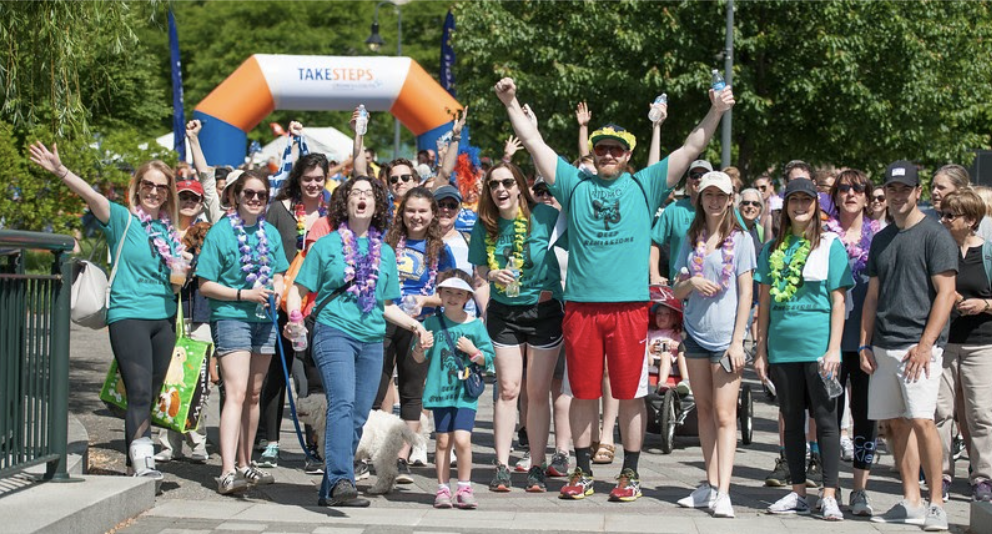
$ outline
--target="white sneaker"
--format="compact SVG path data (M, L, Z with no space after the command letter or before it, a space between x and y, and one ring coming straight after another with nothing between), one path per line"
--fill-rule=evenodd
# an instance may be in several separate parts
M845 520L840 508L836 498L830 498L826 497L819 500L820 512L821 518L828 521L840 521Z
M690 395L692 392L689 380L688 379L684 379L678 383L675 388L678 393L683 397Z
M712 509L717 497L717 491L707 482L702 482L688 497L678 500L678 505L684 508L705 508Z
M854 446L853 440L848 436L844 436L840 438L841 454L841 461L849 462L853 460Z
M721 518L735 518L735 513L729 495L725 493L718 493L711 508L713 512L714 517Z
M794 492L790 493L767 508L768 513L779 515L791 514L806 515L810 515L810 508L806 496L801 496Z
M427 454L427 450L425 445L415 445L412 449L409 458L410 465L417 466L426 466L428 461Z
M514 467L516 472L528 472L532 466L532 462L529 451L525 451L521 459L517 461Z

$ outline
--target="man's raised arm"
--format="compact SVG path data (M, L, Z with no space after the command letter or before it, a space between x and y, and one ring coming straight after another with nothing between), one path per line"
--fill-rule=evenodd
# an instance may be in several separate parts
M558 156L544 141L536 127L525 114L516 97L516 87L512 78L504 78L496 84L495 89L496 95L506 107L513 128L516 135L533 158L537 171L551 186L555 181Z
M696 160L709 143L724 113L730 110L735 103L732 88L728 86L720 92L716 92L711 89L709 93L711 107L704 119L693 129L687 137L682 147L674 151L669 155L667 183L669 187L674 188L688 168L692 161Z

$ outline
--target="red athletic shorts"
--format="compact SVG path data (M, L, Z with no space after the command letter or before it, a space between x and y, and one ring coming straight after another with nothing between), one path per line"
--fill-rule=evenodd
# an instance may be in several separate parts
M649 303L598 303L566 302L563 325L569 386L574 399L599 399L602 395L602 381L604 374L604 362L608 366L610 383L613 397L619 399L632 399L646 396L648 392L648 365L646 345Z

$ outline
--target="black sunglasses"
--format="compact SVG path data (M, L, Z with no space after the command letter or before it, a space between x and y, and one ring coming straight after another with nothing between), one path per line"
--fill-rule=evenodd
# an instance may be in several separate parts
M940 214L940 220L943 221L953 221L961 216L961 214L955 214L951 212L943 212L941 213Z
M267 200L268 196L268 192L264 191L258 191L246 189L241 192L246 200L258 199L259 200Z
M873 196L872 200L876 202L884 202L885 200L885 196L883 195L877 195Z
M551 192L548 189L542 188L541 189L535 190L533 194L536 197L552 196Z
M413 175L409 174L403 174L405 175L394 176L390 176L389 180L391 184L397 184L401 179L405 183L414 179Z
M488 183L490 189L494 191L498 189L501 184L505 190L511 189L516 182L514 178L507 178L502 180L490 180Z
M443 201L438 203L439 210L440 209L457 210L460 205L459 203L454 201L448 202Z
M145 180L141 180L139 185L142 190L146 192L150 191L154 189L157 193L162 195L167 194L169 190L169 186L167 185L153 184L155 183Z
M202 199L198 194L192 193L183 192L178 194L179 200L183 202L189 201L194 202L198 202Z
M704 176L705 172L698 172L694 173L690 173L688 174L688 178L692 180L700 180Z
M740 204L741 207L753 206L754 207L759 208L761 207L761 203L757 201L741 201Z
M849 193L852 189L857 193L864 193L867 188L865 184L839 184L838 187L838 191L844 193Z

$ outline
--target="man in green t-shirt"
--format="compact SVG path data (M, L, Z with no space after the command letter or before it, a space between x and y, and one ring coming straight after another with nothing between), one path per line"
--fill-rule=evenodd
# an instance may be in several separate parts
M632 175L626 170L637 141L633 135L616 125L607 125L589 136L597 174L593 177L566 163L546 143L517 101L515 81L506 77L495 85L497 96L506 107L515 133L533 158L536 169L562 207L568 226L570 252L565 294L566 304L564 327L568 381L574 399L569 414L578 465L559 494L562 499L581 499L594 492L591 468L591 428L598 416L598 401L602 394L603 367L608 366L613 396L620 401L620 422L624 439L624 466L609 500L629 502L641 496L636 466L645 431L646 411L642 397L647 394L647 371L645 341L647 337L650 233L654 213L712 137L723 114L735 104L730 87L718 92L710 91L711 109L699 125L689 134L684 145L659 162Z

